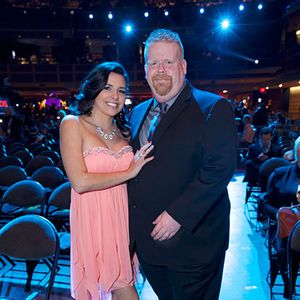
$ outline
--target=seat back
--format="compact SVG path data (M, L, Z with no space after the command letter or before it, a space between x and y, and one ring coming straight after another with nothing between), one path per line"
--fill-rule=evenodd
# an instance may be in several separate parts
M56 165L60 160L60 156L56 151L52 150L46 150L42 151L40 154L39 152L39 156L46 156L51 158L55 164Z
M29 151L32 153L34 149L35 149L41 146L46 146L42 143L36 142L31 143L28 147Z
M25 168L26 172L27 172L28 176L31 176L35 171L44 166L54 166L54 163L51 158L44 156L36 156L29 161Z
M50 295L54 280L57 267L60 242L57 232L53 224L43 217L36 215L25 215L27 216L22 216L15 219L6 224L0 231L0 254L3 254L13 258L29 260L38 260L52 257L54 258L52 266L46 295L46 299L50 299Z
M19 208L18 214L26 213L26 210L22 210L22 208L27 208L36 207L35 211L39 214L43 214L46 195L45 190L41 184L35 181L31 180L23 180L15 183L6 190L1 200L0 205L0 209L3 213L7 214L11 214L16 213L16 209Z
M51 148L45 145L41 145L37 147L32 150L32 154L35 156L39 155L40 153L46 150L51 150Z
M299 252L300 254L300 221L298 221L294 226L289 236L289 243L288 241L289 247L290 249L296 252Z
M18 157L22 161L24 166L26 166L29 161L33 158L33 155L28 151L19 151L15 153L14 152L13 156Z
M54 206L61 209L68 209L70 208L71 196L71 186L70 182L65 182L56 188L51 194L49 198L48 205L50 206Z
M52 166L46 166L42 167L37 170L32 174L31 179L36 181L40 183L45 188L55 188L64 182L65 178L63 173L59 168Z
M23 151L27 151L29 152L27 148L24 146L16 146L8 150L9 155L12 155L16 153L16 152Z
M60 160L57 164L57 166L64 174L66 177L66 173L62 160Z
M63 232L65 237L61 247L66 249L70 248L70 242L68 237L70 230L70 221L69 223L70 215L71 191L71 187L70 182L65 182L54 190L51 194L48 201L48 205L46 207L46 215L55 225L58 231Z
M260 166L259 175L259 184L262 192L265 192L267 188L267 186L268 180L271 174L275 169L279 167L286 166L290 165L290 162L280 157L274 157L267 160Z
M3 157L0 161L0 168L2 168L6 166L13 165L14 165L18 166L23 167L23 163L22 162L19 158L12 156L6 156L8 157Z
M294 226L291 231L288 238L287 248L287 252L288 272L288 282L290 299L293 299L293 282L295 279L293 277L297 270L293 270L293 262L294 256L292 252L297 252L299 255L300 251L300 221L298 221Z
M0 231L0 253L10 257L19 259L36 260L47 258L52 256L55 254L57 245L57 233L53 224L42 216L29 214L29 215L19 217L7 223Z
M27 178L27 175L24 169L18 166L12 165L11 166L7 166L0 169L0 185L3 186L9 186L19 181L28 179Z

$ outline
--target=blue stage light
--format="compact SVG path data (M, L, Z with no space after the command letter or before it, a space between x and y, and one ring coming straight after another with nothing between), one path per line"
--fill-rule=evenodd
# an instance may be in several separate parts
M113 19L113 15L110 11L108 14L108 19L111 19L109 20Z
M93 14L89 14L89 19L93 19L94 18Z
M130 25L126 25L125 27L125 31L128 33L132 32L132 26Z
M226 30L230 27L230 23L228 19L224 19L223 21L222 19L221 25L222 29Z
M169 14L169 13L166 9L164 12L165 17L166 16L170 15Z
M260 2L257 7L259 10L262 10L263 6Z
M242 4L239 5L239 10L242 11L245 9L245 6Z
M145 11L147 12L144 12L144 17L147 18L149 17L149 12Z
M205 9L204 8L200 8L199 12L201 13L199 14L203 14L205 11Z

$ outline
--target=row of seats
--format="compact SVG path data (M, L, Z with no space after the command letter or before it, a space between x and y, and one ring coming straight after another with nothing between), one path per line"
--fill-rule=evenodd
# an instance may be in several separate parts
M71 191L71 187L69 182L65 182L53 190L47 202L46 201L46 192L42 185L36 181L32 180L22 180L9 187L5 192L0 202L1 223L5 223L0 232L0 254L8 256L5 260L1 260L3 264L10 264L11 268L6 267L8 271L15 265L10 258L20 258L24 259L26 263L27 279L25 287L26 292L31 290L31 281L34 270L40 260L45 259L46 265L53 264L53 259L49 264L48 255L41 255L50 247L53 251L55 243L55 251L51 253L55 256L56 264L51 271L50 281L48 286L46 299L50 299L50 291L54 281L55 272L59 270L59 265L57 265L59 250L69 257L70 243L70 227L69 222ZM22 238L13 237L7 230L9 229L22 237ZM18 242L12 246L13 242L6 241L15 238ZM11 229L16 223L17 229ZM46 225L48 233L44 231ZM33 237L38 235L38 240ZM49 236L49 230L53 232ZM20 220L23 225L19 225ZM48 222L45 223L46 217Z
M34 180L40 183L45 189L48 194L55 188L67 180L67 178L59 168L52 166L44 166L37 169L31 174L30 172L28 173L32 176L28 176L26 170L18 166L10 165L0 169L0 196L13 184L19 181L29 179Z
M38 262L45 262L50 269L50 277L45 299L50 299L51 291L55 276L60 267L58 263L59 254L69 256L70 240L69 212L71 195L71 186L64 172L59 152L43 144L36 143L26 146L20 142L12 144L0 144L0 214L1 218L0 241L0 262L5 265L8 271L14 267L13 259L23 259L26 263L27 278L25 290L30 292L33 273Z
M70 198L71 188L70 183L68 182L63 183L54 189L51 193L48 200L46 196L46 191L40 183L34 180L22 180L9 187L5 192L0 202L0 206L1 220L3 221L8 219L12 219L19 216L32 213L45 216L53 221L57 226L58 231L61 227L61 221L68 225L69 219ZM69 228L67 225L65 228Z

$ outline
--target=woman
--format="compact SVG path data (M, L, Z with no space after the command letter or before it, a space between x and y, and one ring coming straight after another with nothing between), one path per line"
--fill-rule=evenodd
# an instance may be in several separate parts
M252 123L252 116L248 114L247 114L243 116L243 121L244 127L241 138L240 143L240 147L248 147L253 143L255 135L255 131L253 126Z
M294 147L294 155L296 159L295 163L289 166L277 168L271 175L269 180L266 194L263 203L263 209L269 218L276 222L277 222L277 214L280 207L288 207L298 205L297 195L298 187L300 184L300 137L298 137L295 142ZM289 298L288 284L286 272L287 272L287 254L286 250L287 244L287 238L278 238L276 234L278 228L273 226L269 230L269 238L277 253L278 267L283 278L284 284L284 297ZM293 290L295 287L295 282L297 275L298 267L300 260L300 256L295 254L293 259L294 263L293 268Z
M129 251L128 215L126 181L135 177L144 165L154 158L145 158L154 147L149 143L142 147L134 157L132 149L128 144L127 139L129 132L123 112L128 81L127 73L120 64L113 62L107 62L98 65L91 71L81 85L80 91L70 109L73 114L65 117L60 125L60 140L63 163L72 186L70 224L71 222L71 286L72 296L77 300L94 299L105 299L111 294L113 300L130 300L139 299L133 286L134 276Z

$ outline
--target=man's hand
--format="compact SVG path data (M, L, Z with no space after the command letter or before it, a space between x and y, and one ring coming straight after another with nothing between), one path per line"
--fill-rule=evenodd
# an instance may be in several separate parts
M258 158L260 161L264 161L269 158L268 157L266 154L262 153L260 153L258 157Z
M154 240L162 241L168 239L172 237L178 232L181 227L181 225L174 219L165 211L164 210L152 223L156 225L155 226L151 234L151 235Z

